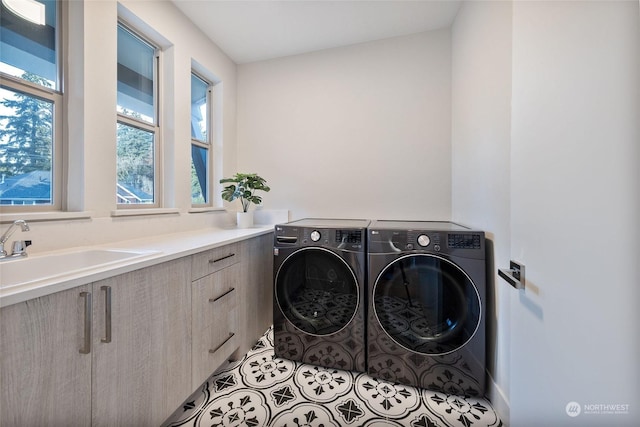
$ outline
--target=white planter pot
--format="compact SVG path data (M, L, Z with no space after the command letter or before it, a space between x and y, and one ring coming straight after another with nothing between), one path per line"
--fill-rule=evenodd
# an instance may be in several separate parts
M249 211L247 212L237 212L237 227L240 228L249 228L253 227L254 220L253 215L253 211Z

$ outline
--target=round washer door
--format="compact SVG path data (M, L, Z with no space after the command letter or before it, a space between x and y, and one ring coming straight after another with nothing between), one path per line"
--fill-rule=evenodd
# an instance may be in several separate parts
M373 306L376 319L384 330L397 344L414 352L429 355L440 355L452 352L464 346L473 336L479 327L481 316L481 302L477 289L467 274L455 264L442 257L426 254L413 254L398 258L385 267L376 280L373 291Z
M314 335L327 335L332 334L342 329L351 322L357 311L359 303L359 286L354 272L344 260L333 252L322 248L309 247L301 249L288 256L283 262L277 272L275 282L275 289L276 301L282 313L295 327L306 333Z

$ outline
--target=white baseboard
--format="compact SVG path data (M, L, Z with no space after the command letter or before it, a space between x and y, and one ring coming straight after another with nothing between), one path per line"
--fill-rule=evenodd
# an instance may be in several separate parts
M508 427L510 424L510 407L508 398L505 395L502 390L495 382L491 375L487 374L489 380L488 385L486 396L491 402L493 407L497 413L501 420L504 427Z

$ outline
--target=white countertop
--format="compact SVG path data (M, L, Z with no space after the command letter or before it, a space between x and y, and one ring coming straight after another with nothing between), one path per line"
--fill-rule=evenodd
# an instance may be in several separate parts
M90 269L84 269L80 271L72 271L26 283L0 288L0 307L3 307L76 287L114 276L194 254L210 249L272 232L274 227L270 225L243 229L234 228L226 229L208 229L147 237L101 245L81 247L60 251L35 254L24 259L25 260L76 252L96 250L119 250L124 251L147 252L143 255ZM23 260L8 260L1 263L0 268L7 263L21 263Z

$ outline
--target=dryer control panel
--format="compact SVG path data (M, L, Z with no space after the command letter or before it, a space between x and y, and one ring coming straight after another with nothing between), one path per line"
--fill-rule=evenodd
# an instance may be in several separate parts
M475 231L461 231L419 230L412 229L404 230L369 229L369 253L427 252L478 258L484 257L484 233Z

